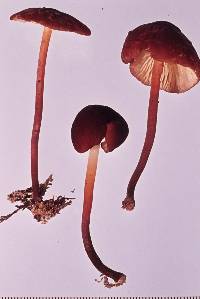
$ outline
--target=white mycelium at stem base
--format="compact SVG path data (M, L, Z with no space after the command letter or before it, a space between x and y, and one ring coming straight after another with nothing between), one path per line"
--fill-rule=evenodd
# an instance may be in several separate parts
M44 83L45 71L46 61L49 44L52 32L52 29L45 27L43 32L39 55L37 73L36 85L35 108L35 112L32 132L31 145L31 174L32 180L33 196L33 200L35 201L39 200L39 190L38 167L38 147L40 130L42 118L43 104Z
M133 174L129 182L127 190L127 195L125 199L122 203L122 208L128 210L132 210L135 205L134 194L136 185L145 167L149 157L153 144L156 132L157 116L159 98L160 80L163 69L163 62L158 61L154 60L154 63L152 72L151 87L148 112L147 128L145 140L139 161Z
M95 267L102 273L104 281L104 285L109 288L122 285L126 280L126 276L122 273L113 270L104 265L97 254L93 246L90 234L90 217L92 206L93 196L93 192L97 167L100 145L95 145L90 149L89 153L88 162L85 181L84 196L84 200L82 218L82 236L85 249L88 256ZM108 277L112 278L116 283L108 283Z

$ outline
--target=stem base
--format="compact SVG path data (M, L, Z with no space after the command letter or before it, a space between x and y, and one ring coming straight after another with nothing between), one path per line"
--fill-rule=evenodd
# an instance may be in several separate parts
M135 207L135 201L133 197L129 197L127 196L122 202L122 208L128 211L132 211Z

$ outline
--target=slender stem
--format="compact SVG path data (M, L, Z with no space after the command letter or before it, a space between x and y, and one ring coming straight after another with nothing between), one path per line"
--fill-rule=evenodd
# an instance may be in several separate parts
M92 207L93 197L93 192L97 167L99 151L100 145L96 145L91 149L89 153L87 169L85 181L84 196L84 200L82 218L82 236L85 249L88 256L91 261L98 271L99 270L105 277L104 282L106 282L105 286L110 287L119 285L125 282L126 276L123 274L115 271L109 268L103 264L96 252L93 246L90 233L90 216ZM112 284L108 283L107 277L112 278L117 284Z
M142 151L140 156L139 161L133 174L129 182L127 189L127 195L125 199L122 203L122 207L128 210L132 210L135 206L134 195L136 185L145 167L147 162L153 145L156 132L157 116L159 99L160 79L163 69L163 63L155 60L154 63L152 72L151 87L149 103L148 114L147 126L146 135Z
M46 27L44 27L42 38L41 42L39 55L37 72L36 87L35 106L35 110L33 126L32 130L31 147L31 174L32 180L33 196L33 200L35 201L39 200L39 191L38 168L38 147L40 130L42 118L43 104L44 83L45 71L46 61L49 43L50 41L52 30Z

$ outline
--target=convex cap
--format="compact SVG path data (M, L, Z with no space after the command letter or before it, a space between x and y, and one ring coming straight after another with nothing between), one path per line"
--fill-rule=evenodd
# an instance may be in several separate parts
M80 153L86 152L90 149L95 145L101 144L101 146L105 152L111 152L117 147L121 145L127 137L129 131L127 123L121 115L109 107L100 105L89 105L82 109L77 115L72 125L71 134L72 142L75 149ZM101 142L105 137L105 142Z
M29 8L21 11L12 15L10 18L12 20L28 22L38 23L42 25L51 29L63 31L66 31L75 32L82 35L90 35L91 33L90 29L85 25L81 22L72 16L68 14L64 13L52 8L48 8L42 7L44 8Z
M165 63L161 77L160 88L166 91L178 93L188 90L198 83L200 76L200 63L198 55L189 39L184 35L178 27L166 21L158 21L151 23L142 25L129 32L124 44L121 55L122 61L125 63L130 63L130 70L133 76L134 76L139 80L146 85L151 85L151 80L153 64L154 59Z

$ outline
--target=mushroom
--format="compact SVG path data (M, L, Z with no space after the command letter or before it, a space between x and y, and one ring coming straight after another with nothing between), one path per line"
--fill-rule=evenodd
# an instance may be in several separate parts
M35 112L32 132L31 145L31 170L33 197L33 201L41 201L41 196L39 188L38 171L38 147L40 130L42 118L43 105L43 101L44 81L46 60L48 49L49 44L52 32L52 30L68 31L77 33L83 35L89 36L91 32L89 28L78 20L70 15L64 13L52 8L29 8L12 15L10 18L11 20L38 23L44 26L39 55L37 73L36 85L35 108Z
M123 143L127 136L129 131L127 123L119 114L109 107L98 105L89 105L82 109L77 115L72 125L71 132L72 143L77 152L82 153L89 150L89 154L86 174L84 192L84 200L82 216L82 237L85 250L89 258L97 270L101 272L102 279L106 287L110 287L122 285L126 281L126 276L122 273L112 270L102 263L93 246L90 233L90 217L93 199L93 192L95 180L100 144L105 153L107 153L112 151ZM116 282L111 284L108 280L108 277L112 278Z
M152 23L142 25L129 32L124 43L121 55L122 61L127 64L130 63L130 70L131 74L144 84L151 86L149 103L146 135L142 151L137 165L130 179L127 189L127 194L125 199L122 203L122 208L129 210L133 209L135 205L134 193L136 185L147 163L154 141L156 130L158 103L160 89L172 93L182 93L190 89L198 83L200 79L200 63L199 58L192 44L185 35L181 32L179 28L172 24L166 21L157 21Z

